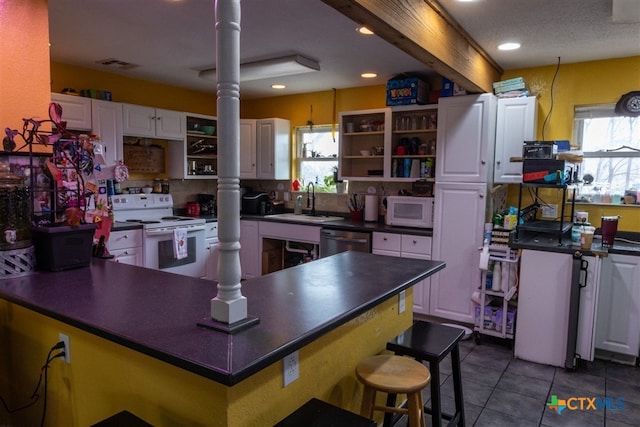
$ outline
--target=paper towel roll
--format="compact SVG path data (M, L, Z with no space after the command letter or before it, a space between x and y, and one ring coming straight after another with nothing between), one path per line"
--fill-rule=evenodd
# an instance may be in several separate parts
M374 195L365 195L365 206L364 219L365 221L374 222L378 221L378 196Z

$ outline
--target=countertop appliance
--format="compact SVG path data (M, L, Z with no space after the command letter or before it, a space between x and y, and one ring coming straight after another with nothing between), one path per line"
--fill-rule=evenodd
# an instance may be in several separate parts
M125 194L112 196L112 203L115 222L124 222L141 224L143 231L143 267L196 277L204 277L206 261L205 230L206 219L202 218L175 216L173 212L173 200L170 194ZM183 229L186 234L187 249L185 258L175 257L173 248L175 239L179 238Z
M393 196L387 196L387 212L385 221L387 225L426 228L433 228L434 208L434 197Z
M217 215L217 208L215 195L209 194L199 193L201 194L197 194L197 201L200 206L200 215L205 216Z
M242 207L241 212L248 215L263 215L272 214L273 207L269 196L266 192L246 192L242 197Z
M367 232L359 232L344 230L339 230L328 228L322 228L320 234L320 257L325 257L347 251L353 251L371 253L371 233Z

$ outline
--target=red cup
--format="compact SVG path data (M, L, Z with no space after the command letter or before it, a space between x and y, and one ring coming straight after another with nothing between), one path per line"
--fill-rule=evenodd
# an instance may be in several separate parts
M614 244L615 237L617 230L619 216L602 216L601 219L602 247L612 247Z
M352 222L362 222L363 220L363 213L361 210L357 210L355 211L351 211L350 214L350 218Z
M404 146L397 146L396 149L396 154L399 155L405 155L406 153L406 147Z

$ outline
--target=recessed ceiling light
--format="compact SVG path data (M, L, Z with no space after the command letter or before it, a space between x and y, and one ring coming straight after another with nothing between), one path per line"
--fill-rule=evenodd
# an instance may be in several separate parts
M508 50L512 50L519 49L521 45L518 43L512 42L508 42L500 45L498 47L499 50L503 50L507 51Z
M367 72L366 73L362 73L361 76L363 78L373 78L377 77L377 73Z
M271 88L276 89L285 89L286 87L286 85L282 84L273 84L272 83Z
M360 34L367 35L372 35L375 33L368 28L364 26L361 26L356 29Z

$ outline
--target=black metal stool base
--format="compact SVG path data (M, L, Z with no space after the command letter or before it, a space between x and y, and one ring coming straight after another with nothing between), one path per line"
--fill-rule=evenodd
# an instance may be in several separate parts
M425 406L424 411L432 416L432 426L438 427L442 426L442 419L449 422L446 425L464 427L465 423L459 348L458 343L464 336L464 331L458 328L422 321L417 321L409 328L392 340L388 342L386 348L398 355L410 356L421 362L428 361L431 374L431 407ZM452 375L454 386L455 414L442 414L441 409L440 382L440 371L439 364L449 353L451 354L452 370ZM389 414L385 415L384 426L391 427L399 418ZM396 395L388 395L386 405L395 406Z

